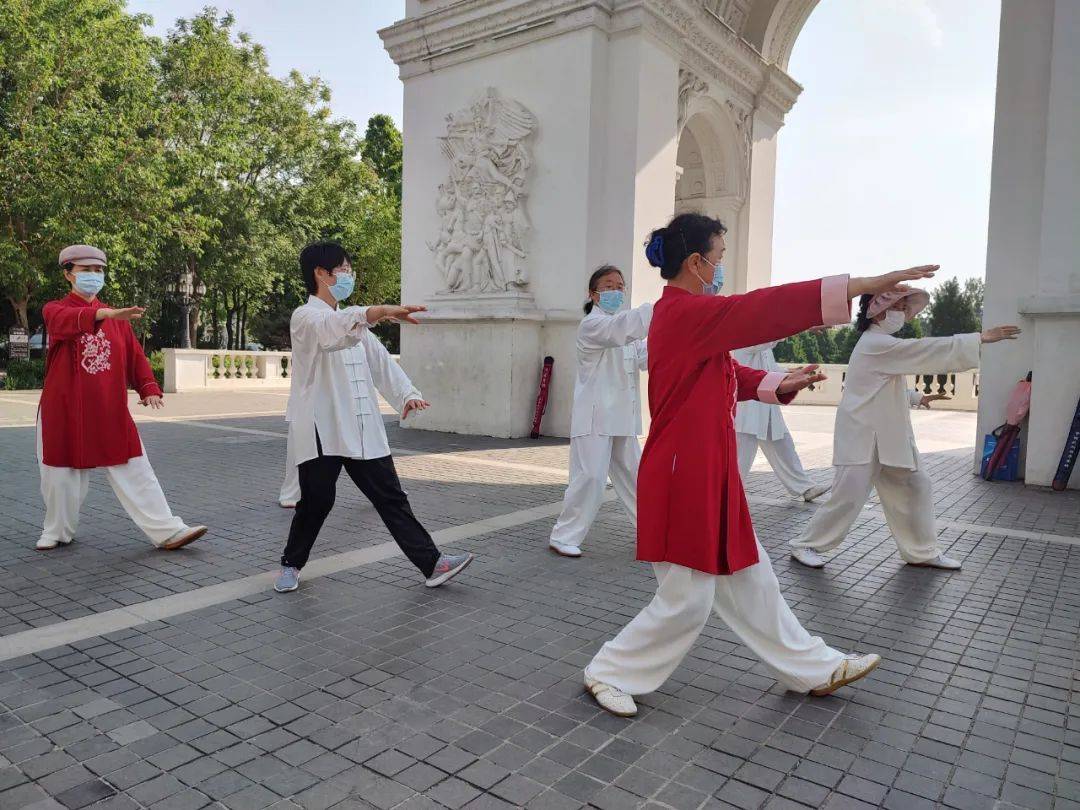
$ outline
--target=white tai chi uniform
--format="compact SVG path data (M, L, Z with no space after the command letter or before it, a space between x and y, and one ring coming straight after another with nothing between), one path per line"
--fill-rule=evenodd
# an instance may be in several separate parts
M606 642L586 669L586 675L635 696L656 691L669 677L692 647L713 610L746 646L763 661L777 681L790 690L805 692L827 683L846 655L826 645L820 637L810 635L792 612L783 597L766 550L758 543L759 562L730 575L716 576L666 562L652 563L659 587L652 600L613 640Z
M295 461L295 456L292 439L287 437L285 468L282 482L279 493L279 503L296 505L300 498L300 489L298 467Z
M755 400L746 400L738 403L735 421L739 469L742 480L746 480L759 447L782 484L792 495L801 496L814 487L814 483L805 472L791 436L787 428L779 405ZM742 365L769 372L781 372L785 370L775 361L772 350L777 345L776 341L732 351L733 358Z
M181 519L172 513L143 446L141 455L130 458L125 464L102 467L113 490L124 509L155 546L161 546L175 536L190 529ZM80 508L87 494L91 469L51 466L43 463L41 428L39 423L37 435L37 454L40 476L40 485L46 511L41 538L46 541L53 541L64 544L71 542L77 531Z
M647 369L647 350L645 341L652 315L652 303L646 303L636 308L608 314L595 305L580 323L577 339L578 370L575 385L571 424L570 477L561 512L549 538L552 544L579 547L589 530L601 505L605 487L609 474L616 494L636 524L636 481L641 452L638 436L642 430L638 371Z
M833 460L836 470L831 497L818 509L803 534L790 545L824 552L839 546L864 508L873 487L877 489L885 516L901 557L908 563L925 563L940 555L934 519L931 477L922 469L911 423L910 408L919 404L922 394L906 388L905 374L944 374L978 367L981 343L980 333L904 340L885 333L878 324L872 324L861 336L849 361L842 398L836 414Z

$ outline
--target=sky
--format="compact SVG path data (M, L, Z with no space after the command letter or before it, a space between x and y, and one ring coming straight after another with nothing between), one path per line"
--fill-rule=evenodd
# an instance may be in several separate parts
M984 275L1000 0L821 0L796 42L788 70L805 88L779 135L773 265L774 283L838 273L865 275L931 262L943 265L938 279L980 277ZM402 92L397 73L376 32L404 16L404 0L217 0L218 9L232 11L241 29L266 48L272 71L285 76L292 68L322 77L331 87L334 114L355 120L361 132L371 114L387 113L401 124ZM207 0L128 0L128 9L154 17L153 32L164 36L177 17L197 14Z
M984 276L1000 1L996 0L821 0L796 42L787 72L805 87L779 135L773 266L774 283L811 278L831 273L870 274L921 264L941 264L938 280Z

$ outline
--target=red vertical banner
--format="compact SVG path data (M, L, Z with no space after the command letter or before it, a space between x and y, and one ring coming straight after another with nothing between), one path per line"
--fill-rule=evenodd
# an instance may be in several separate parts
M554 360L551 356L545 357L540 379L540 384L535 406L530 438L535 439L539 438L541 422L546 409Z

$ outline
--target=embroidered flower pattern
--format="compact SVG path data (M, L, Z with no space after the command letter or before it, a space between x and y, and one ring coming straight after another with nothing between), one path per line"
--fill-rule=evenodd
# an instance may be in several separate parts
M103 330L99 328L96 334L85 334L80 339L80 344L82 348L81 367L90 374L97 374L110 369L111 344Z

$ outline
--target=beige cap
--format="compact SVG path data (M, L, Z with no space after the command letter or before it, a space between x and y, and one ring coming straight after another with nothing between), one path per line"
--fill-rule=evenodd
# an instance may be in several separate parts
M98 248L93 246L81 244L67 246L59 253L59 263L62 267L66 263L83 264L107 265L106 254Z

